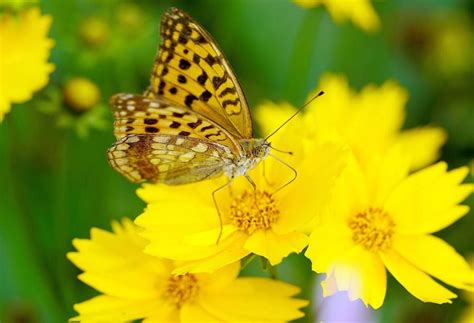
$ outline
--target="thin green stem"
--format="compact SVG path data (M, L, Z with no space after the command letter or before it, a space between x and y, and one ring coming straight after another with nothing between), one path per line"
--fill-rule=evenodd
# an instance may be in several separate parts
M255 254L251 254L245 257L241 260L241 270L242 270L248 266L256 257L256 255Z

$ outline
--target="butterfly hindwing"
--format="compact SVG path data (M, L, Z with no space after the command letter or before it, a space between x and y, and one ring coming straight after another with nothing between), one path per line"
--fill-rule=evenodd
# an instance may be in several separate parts
M161 24L161 32L162 42L155 60L150 86L145 95L149 97L164 98L189 108L220 125L233 136L239 139L252 137L252 122L250 112L245 97L236 77L222 52L209 34L196 22L191 17L175 8L171 8L164 14Z
M128 134L117 141L108 151L109 162L113 168L133 182L141 182L147 180L153 182L173 185L194 182L216 177L222 174L224 166L232 162L232 154L228 148L219 144L194 138L172 135L146 135Z

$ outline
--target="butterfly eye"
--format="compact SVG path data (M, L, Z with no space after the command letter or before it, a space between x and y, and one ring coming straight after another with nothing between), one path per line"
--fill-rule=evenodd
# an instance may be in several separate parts
M264 150L262 146L259 146L254 148L253 153L255 157L264 157Z

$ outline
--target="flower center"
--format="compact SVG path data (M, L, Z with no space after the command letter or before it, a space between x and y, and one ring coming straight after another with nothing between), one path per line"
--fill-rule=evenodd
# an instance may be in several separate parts
M278 219L279 212L274 198L271 193L264 191L255 190L257 191L246 191L238 197L233 199L230 209L230 218L233 225L249 234L251 234L259 230L268 230L274 222Z
M185 303L193 301L196 297L199 291L199 287L198 280L194 274L187 274L175 276L171 276L168 281L168 284L165 291L165 298L179 308Z
M394 232L395 223L387 212L379 208L370 208L365 211L357 213L349 219L348 224L352 231L352 239L355 244L359 244L371 251L381 251L391 246L391 239Z

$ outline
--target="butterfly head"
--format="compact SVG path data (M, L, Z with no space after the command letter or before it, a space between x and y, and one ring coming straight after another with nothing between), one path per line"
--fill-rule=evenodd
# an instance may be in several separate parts
M246 158L256 159L257 160L261 160L265 158L268 154L270 149L270 145L266 140L262 139L251 139L247 140L240 141L243 146L246 153Z
M270 143L269 143L263 139L255 139L254 142L254 146L252 149L252 155L256 158L263 159L268 155L270 147Z

